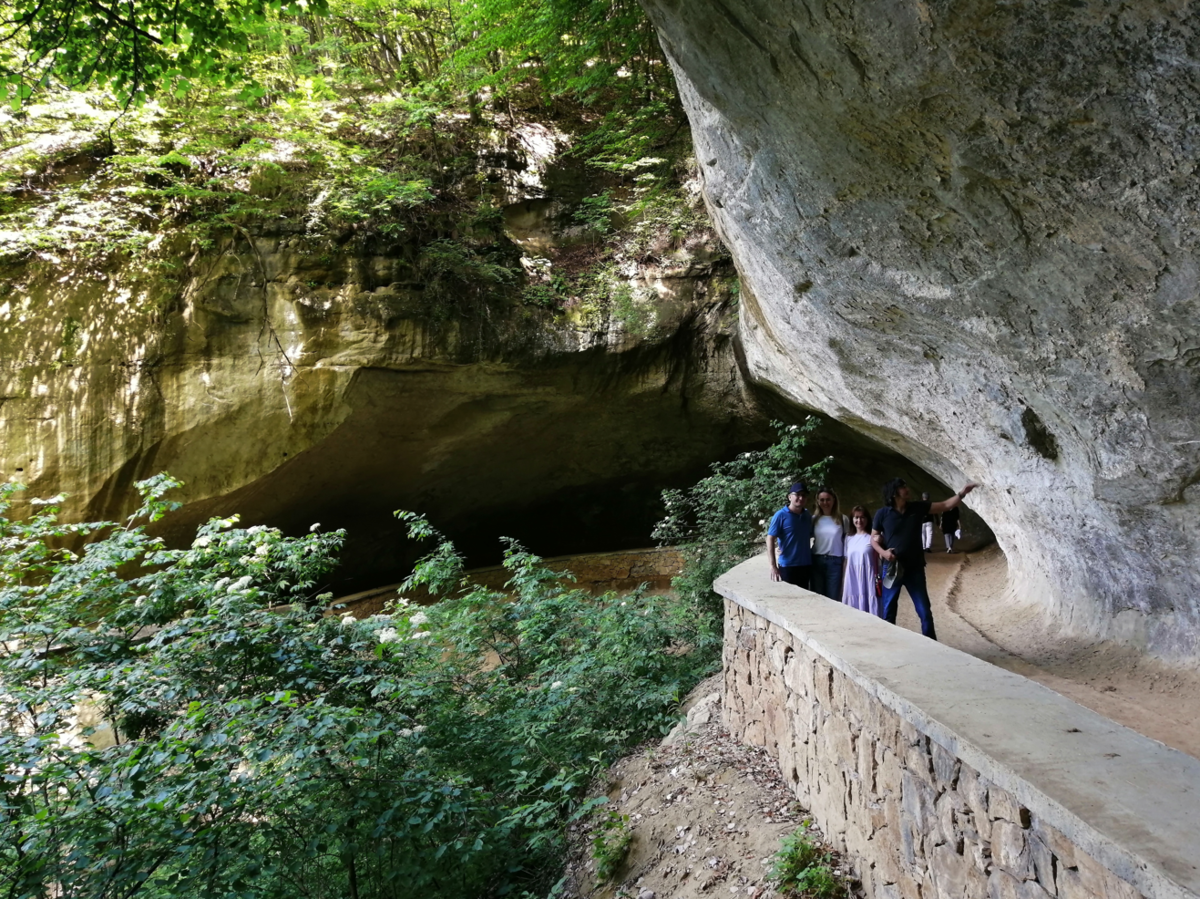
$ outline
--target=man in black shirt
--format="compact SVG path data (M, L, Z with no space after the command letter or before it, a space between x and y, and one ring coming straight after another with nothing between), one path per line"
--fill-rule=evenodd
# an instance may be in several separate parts
M872 526L872 546L884 562L884 586L881 607L886 620L895 624L898 608L898 598L902 586L908 590L921 623L923 635L936 640L936 636L925 576L925 556L922 546L921 526L927 516L939 514L958 507L964 497L979 485L969 482L961 491L945 501L934 503L909 500L910 490L902 479L896 478L886 484L883 493L884 506L876 513ZM891 580L887 575L897 563L901 567L898 576Z

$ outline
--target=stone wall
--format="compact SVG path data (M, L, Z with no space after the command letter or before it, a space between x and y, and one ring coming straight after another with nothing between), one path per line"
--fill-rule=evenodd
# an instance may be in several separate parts
M717 581L716 589L725 596L724 714L734 736L772 751L799 799L834 846L845 853L872 899L1040 899L1196 897L1200 883L1200 762L1123 728L1026 679L877 619L791 586L769 583L762 558L745 563Z

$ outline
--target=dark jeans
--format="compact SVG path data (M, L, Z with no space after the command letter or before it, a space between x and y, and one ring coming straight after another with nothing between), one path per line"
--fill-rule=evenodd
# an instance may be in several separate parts
M779 566L779 570L782 581L795 585L807 590L810 584L812 565L806 566Z
M840 602L841 594L843 563L843 556L820 554L815 554L813 558L814 562L812 570L812 591Z
M890 587L884 587L881 603L884 618L889 622L894 624L897 618L899 594L902 586L907 589L921 623L922 635L937 640L926 582L924 565L905 566L901 579ZM885 574L888 563L883 561Z

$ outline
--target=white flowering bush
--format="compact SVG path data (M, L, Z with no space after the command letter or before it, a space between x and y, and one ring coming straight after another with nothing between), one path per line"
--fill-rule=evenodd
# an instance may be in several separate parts
M418 566L416 579L448 589L450 597L426 610L400 604L387 615L360 620L330 611L322 580L334 565L343 534L314 532L292 539L271 528L238 528L236 517L208 522L187 549L171 550L144 529L174 508L162 497L176 482L162 476L141 484L145 505L128 523L61 524L52 503L24 522L5 517L13 486L0 486L0 894L13 897L297 897L481 896L546 892L558 877L566 821L586 811L581 795L588 780L630 743L670 724L679 698L698 679L706 659L678 650L690 627L671 599L591 597L574 590L514 545L507 555L515 597L461 587L461 560L421 519L409 521L414 533L439 539L438 548Z
M712 590L712 582L731 567L764 550L765 530L773 514L786 503L787 489L794 481L804 481L813 491L825 479L832 456L813 461L806 446L819 421L810 416L798 424L773 423L778 439L764 450L743 453L730 462L712 464L712 473L687 490L666 490L662 495L667 514L656 526L653 536L660 544L676 546L684 556L684 572L672 582L685 599L698 607L714 629L719 628L720 600Z

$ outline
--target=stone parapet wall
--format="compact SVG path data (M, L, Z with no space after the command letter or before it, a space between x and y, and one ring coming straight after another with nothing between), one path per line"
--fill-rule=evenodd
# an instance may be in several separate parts
M724 712L730 732L747 743L766 747L779 761L782 772L825 835L847 855L868 896L877 899L1138 899L1196 899L1200 876L1200 762L1125 729L1024 678L795 587L768 582L766 560L756 558L717 581L716 589L725 596Z

